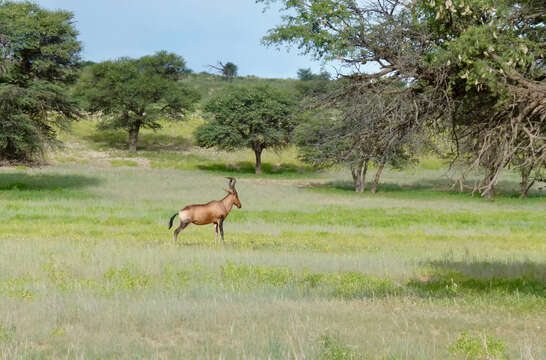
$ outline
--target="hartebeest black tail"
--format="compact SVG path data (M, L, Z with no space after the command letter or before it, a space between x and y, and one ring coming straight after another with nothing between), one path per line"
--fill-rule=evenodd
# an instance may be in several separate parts
M179 213L175 213L170 219L169 225L169 229L171 229L173 224L173 222L175 218L178 214Z

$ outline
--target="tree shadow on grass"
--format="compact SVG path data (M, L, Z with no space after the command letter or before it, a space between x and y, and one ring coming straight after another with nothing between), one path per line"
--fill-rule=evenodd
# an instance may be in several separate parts
M431 179L425 179L406 184L388 183L382 183L378 186L377 193L387 195L398 197L418 197L424 193L433 198L435 194L439 197L445 197L468 198L472 191L467 190L462 193L453 188L451 180L444 178L433 178ZM306 187L319 190L354 193L354 186L352 182L348 181L335 181L326 183L312 183ZM499 182L496 188L497 191L496 198L520 198L519 188L520 184L516 181L504 180ZM533 189L529 191L528 198L544 198L544 191ZM370 193L371 184L368 184L365 193ZM479 192L473 196L480 199ZM467 188L473 184L467 183Z
M499 261L473 261L451 260L435 260L424 263L427 265L437 269L450 270L456 271L472 277L483 278L501 277L508 278L513 277L530 276L542 280L546 287L546 262L540 263L529 260L521 261L509 261L505 262Z
M192 145L192 141L190 139L180 136L152 132L150 133L143 133L139 135L138 146L137 150L150 151L186 151L190 149ZM128 133L120 130L104 130L102 131L93 132L83 137L88 141L95 144L101 148L105 148L119 150L128 150Z
M429 199L438 198L468 198L469 193L460 193L450 189L446 182L440 179L429 179L431 180L421 181L403 185L395 183L383 183L378 186L377 191L375 195L395 198L412 199L425 198ZM311 183L303 187L316 191L331 192L348 195L356 195L373 196L370 190L372 184L368 184L364 193L355 193L354 184L349 181L333 181L324 183Z
M232 163L210 162L196 166L201 170L214 172L222 175L253 176L260 176L255 174L255 164L249 161L242 161L240 162ZM318 171L310 167L284 163L274 165L266 162L267 163L262 163L262 175L271 176L276 176L290 178L307 177L317 175Z
M469 293L525 294L540 297L546 297L546 263L539 263L528 260L516 262L486 261L469 261L441 260L422 263L426 268L431 269L424 275L409 282L407 285L423 295L432 296L446 296Z
M94 177L79 175L74 175L42 174L32 175L24 173L0 173L0 191L59 191L86 187L99 184L101 180Z

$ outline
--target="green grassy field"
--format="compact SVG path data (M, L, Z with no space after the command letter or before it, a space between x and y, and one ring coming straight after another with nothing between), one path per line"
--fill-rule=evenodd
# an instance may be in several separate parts
M295 159L295 149L264 153L265 173L258 177L251 173L251 152L227 153L195 149L188 135L198 120L143 133L141 150L134 156L124 151L124 133L113 132L104 138L98 136L91 121L76 123L71 133L63 134L66 148L50 156L51 165L40 168L0 168L0 359L33 358L85 358L356 359L546 359L546 196L535 189L525 201L517 198L517 175L505 174L496 202L449 191L443 164L434 160L404 171L387 170L377 195L352 193L347 172L339 171L315 172ZM175 245L167 225L170 216L185 205L222 198L227 175L235 175L243 208L233 210L224 224L226 245L215 244L213 226L188 226Z

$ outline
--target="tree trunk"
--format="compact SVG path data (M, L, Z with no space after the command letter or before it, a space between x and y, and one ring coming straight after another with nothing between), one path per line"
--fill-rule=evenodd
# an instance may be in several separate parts
M129 151L131 152L135 152L137 151L137 147L139 131L140 125L136 125L136 126L130 129L129 132Z
M262 172L262 167L261 156L263 149L261 148L256 148L254 149L256 161L255 166L255 173L257 174L261 174Z
M365 192L366 182L365 180L368 166L368 159L359 162L359 165L355 167L351 167L351 172L353 179L354 184L355 192Z
M495 174L495 170L494 168L490 168L489 170L488 168L488 173L485 177L483 182L483 186L484 190L482 191L481 196L485 197L488 200L494 200L495 196L495 185L496 185L494 181Z
M484 194L484 195L486 199L491 201L494 200L495 196L495 190L493 184L489 189L488 188Z
M350 169L352 177L355 190L357 193L360 186L360 184L358 176L358 172L356 168L357 167L351 167Z
M385 163L381 163L377 171L375 176L373 185L371 190L372 194L374 194L376 193L380 178L385 165Z
M522 168L521 171L521 179L522 177L520 192L520 198L526 198L528 194L528 190L533 186L534 182L534 180L529 183L529 176L531 172L531 168Z

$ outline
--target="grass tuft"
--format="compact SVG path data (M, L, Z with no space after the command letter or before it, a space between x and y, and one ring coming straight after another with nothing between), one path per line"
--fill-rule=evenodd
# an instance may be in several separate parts
M329 335L322 335L320 339L321 348L321 352L318 359L329 360L351 360L364 359L364 357L360 354L348 346L343 344L339 338L340 337Z
M112 167L120 167L124 166L131 167L137 167L138 165L139 164L135 161L129 160L125 160L113 159L115 160L110 160L110 163Z
M503 341L484 334L480 336L471 336L466 332L462 332L456 342L449 347L450 352L456 355L462 355L465 359L488 360L500 360L509 359L506 355L506 346Z

